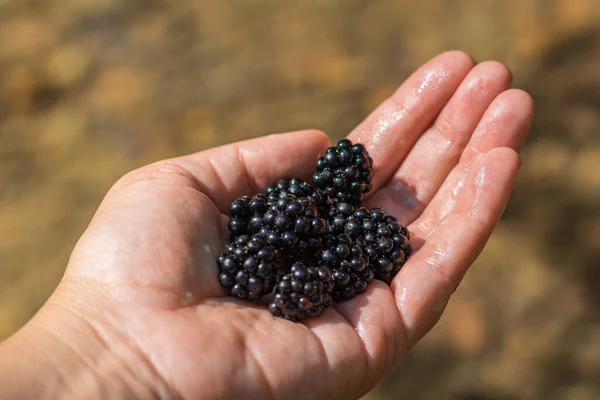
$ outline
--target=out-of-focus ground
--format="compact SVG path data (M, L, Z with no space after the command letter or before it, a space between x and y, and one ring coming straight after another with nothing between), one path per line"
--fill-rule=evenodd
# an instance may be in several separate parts
M252 1L82 0L0 0L0 338L8 336L32 316L52 291L63 272L71 250L107 189L122 173L148 162L272 132L315 127L339 139L383 99L417 66L440 51L457 48L470 52L478 61L495 58L512 66L516 85L530 91L537 100L537 119L523 155L524 164L517 188L503 220L486 249L452 300L441 322L367 398L372 399L451 399L474 400L551 399L591 400L600 398L600 3L596 0L401 0L324 0L309 2Z

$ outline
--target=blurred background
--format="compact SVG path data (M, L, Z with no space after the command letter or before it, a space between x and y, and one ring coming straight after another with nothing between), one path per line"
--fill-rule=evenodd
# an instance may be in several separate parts
M325 0L305 2L222 0L0 0L0 339L12 334L36 312L60 279L70 252L108 188L122 173L152 161L260 135L310 127L325 130L334 140L342 137L421 64L441 51L462 48L479 60L498 59L513 68L516 86L530 91L537 101L537 119L523 155L524 165L517 188L498 230L451 302L441 322L366 399L455 399L459 400L600 399L600 77L600 2L596 0Z

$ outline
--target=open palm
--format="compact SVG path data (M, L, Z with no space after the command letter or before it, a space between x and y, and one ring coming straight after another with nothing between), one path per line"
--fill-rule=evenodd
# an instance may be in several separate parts
M400 88L348 136L351 140L365 144L374 161L375 177L367 205L383 207L411 231L414 253L389 287L375 280L362 296L327 309L322 316L299 323L274 318L265 308L226 296L219 284L215 256L225 248L228 204L238 196L255 194L282 177L310 178L317 156L331 145L329 137L317 131L305 131L264 137L156 163L127 174L111 189L73 253L64 279L52 302L65 305L68 299L89 297L86 308L95 330L134 348L159 378L153 390L185 398L357 398L372 388L437 321L456 286L484 246L508 200L520 162L518 152L531 122L533 108L531 98L520 90L509 90L511 73L498 62L475 63L465 53L451 52L438 56L413 74Z

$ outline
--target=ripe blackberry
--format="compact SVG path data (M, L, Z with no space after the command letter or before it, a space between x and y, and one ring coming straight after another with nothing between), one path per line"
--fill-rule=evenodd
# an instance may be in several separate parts
M327 197L306 182L296 178L290 180L286 179L281 179L274 185L269 187L264 194L257 194L251 197L247 196L243 196L233 201L230 207L230 214L231 218L228 224L230 235L230 241L234 241L239 235L252 235L260 232L265 225L264 220L265 213L270 210L279 213L279 208L272 208L283 202L292 202L297 200L308 206L314 206L313 213L315 217L321 217L322 212L319 207L324 210L328 208ZM310 204L307 203L306 199L310 199ZM313 217L309 216L312 222Z
M303 197L311 198L312 204L318 209L321 216L325 217L328 209L328 198L322 191L317 189L308 183L298 178L293 178L291 179L281 179L277 181L275 185L268 187L266 191L266 195L271 202L276 201L282 197L288 197L290 194L298 198Z
M319 158L316 163L317 172L313 176L316 188L322 190L325 195L329 196L332 202L349 202L357 206L361 205L364 199L364 194L371 190L372 186L371 181L373 176L372 161L363 144L353 144L350 140L345 139L338 142L337 146L328 148L323 157Z
M266 294L271 293L278 277L285 273L284 266L280 263L278 251L268 244L265 239L257 235L250 237L246 235L242 235L227 246L227 252L221 254L216 258L220 273L219 278L221 285L229 290L233 296L252 300L259 300Z
M359 243L354 243L348 235L342 234L335 236L329 236L322 249L318 255L320 264L331 269L334 286L332 297L335 303L350 299L367 290L367 285L373 280L374 276L373 272L369 267L369 257L363 251Z
M330 294L333 286L331 273L329 269L325 267L316 268L318 267L308 266L302 262L297 262L291 265L289 273L282 276L276 287L272 302L269 305L269 310L274 316L281 317L288 320L295 321L301 320L308 317L315 317L321 315L324 309L331 305L332 301Z
M297 198L290 194L279 196L276 202L272 203L262 217L262 225L258 233L265 238L267 242L275 248L280 249L292 250L300 255L309 252L315 253L320 246L321 242L321 237L327 233L328 229L327 220L321 217L318 211L310 198L304 197Z
M382 208L373 208L369 210L363 207L356 209L349 215L350 208L339 204L336 209L336 213L330 225L330 233L338 233L342 232L348 235L356 241L370 258L370 266L374 273L376 279L383 281L389 284L393 278L402 267L412 252L409 232L405 227L401 226L393 216L386 215ZM342 212L341 208L347 212Z
M263 225L263 216L270 204L269 200L264 194L258 194L251 197L247 196L243 196L233 201L230 207L230 214L231 218L229 221L228 226L230 233L230 241L233 242L239 235L250 235L258 233Z

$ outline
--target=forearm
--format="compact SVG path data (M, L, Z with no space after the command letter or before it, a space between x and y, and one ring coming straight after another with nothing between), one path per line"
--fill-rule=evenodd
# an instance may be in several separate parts
M145 358L130 344L115 333L104 330L100 331L87 321L65 309L47 304L26 326L13 336L0 344L0 398L23 399L66 398L109 398L113 399L150 398L172 398Z

